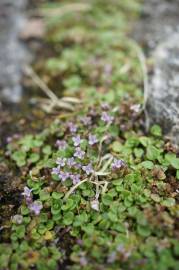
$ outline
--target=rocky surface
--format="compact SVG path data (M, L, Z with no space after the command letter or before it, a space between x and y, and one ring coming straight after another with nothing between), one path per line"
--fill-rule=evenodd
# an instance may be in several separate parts
M1 68L0 73L0 97L5 98L9 101L17 102L20 100L22 92L21 83L21 73L22 75L21 69L24 62L27 61L28 55L27 51L23 43L19 39L19 34L26 20L24 13L25 8L27 4L27 0L1 0L0 3L0 64Z
M179 33L171 35L155 49L153 56L155 62L154 65L154 71L150 79L150 83L149 88L147 95L146 106L147 119L149 122L149 124L157 121L159 123L163 125L164 130L169 137L177 144L179 144Z
M142 17L137 25L135 33L135 37L144 47L146 51L146 55L153 59L153 70L151 74L149 74L149 86L145 94L146 98L146 117L147 127L154 123L159 123L163 127L166 134L171 138L173 142L179 145L179 0L145 0Z

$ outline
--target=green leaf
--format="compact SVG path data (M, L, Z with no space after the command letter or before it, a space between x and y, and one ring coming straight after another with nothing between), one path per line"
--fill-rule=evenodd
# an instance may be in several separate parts
M102 200L103 204L108 206L109 205L112 203L113 199L110 195L106 194L102 196Z
M138 225L137 227L137 231L140 236L147 237L151 234L150 228L148 226L144 226Z
M66 202L66 204L62 206L62 209L63 211L72 210L73 206L74 208L75 203L72 199L68 199Z
M62 216L59 212L58 214L53 214L52 218L54 221L58 221L61 220Z
M132 147L138 146L139 142L140 142L138 138L139 137L134 136L130 136L127 140L125 144L125 146L129 147L130 148L134 148Z
M47 224L46 225L47 230L52 230L54 226L54 221L52 220L48 220Z
M69 225L72 224L74 217L74 213L72 212L68 212L64 214L63 218L63 222L65 225Z
M149 160L156 160L160 155L160 150L155 147L151 145L150 144L147 148L147 155L146 155Z
M135 148L134 151L134 153L137 158L141 158L144 153L144 150L141 148Z
M153 125L150 130L150 131L152 135L160 137L162 134L162 130L160 126L158 125Z
M39 225L37 230L39 234L43 235L47 230L46 226L43 224L41 224Z
M179 180L179 170L177 170L176 175L176 179Z
M87 216L86 212L84 212L76 216L73 224L75 227L81 226L82 225L88 221L88 214Z
M41 190L39 194L40 198L41 201L45 201L49 199L50 197L50 193L43 190Z
M42 152L47 155L49 156L52 152L52 149L50 145L45 145L47 146L43 147Z
M33 148L33 139L34 141L33 135L27 135L25 136L18 142L22 145L23 149L23 150L28 151L32 148Z
M179 168L179 158L174 158L170 160L170 164L176 169L178 170Z
M43 141L42 138L35 138L37 139L33 140L33 148L40 147L43 145Z
M30 154L30 155L28 159L28 162L32 163L36 163L40 158L40 155L37 153L34 153Z
M155 201L156 202L160 202L161 199L160 198L158 194L151 194L151 199Z
M40 217L39 215L40 219L40 220L43 224L43 222L47 222L48 220L48 215L45 213L40 213Z
M18 150L20 151L15 151L12 155L12 159L16 162L17 166L21 167L25 165L26 163L26 152L24 151L22 151Z
M167 207L171 207L175 205L175 199L173 198L168 198L164 200L163 200L161 204Z
M82 230L86 232L86 235L87 233L90 237L93 233L94 231L94 225L92 224L88 224L84 226L82 226Z
M174 159L176 159L176 154L172 153L167 153L165 156L165 160L169 163L172 163L170 162Z
M142 161L144 162L140 163L141 166L145 168L150 170L154 168L154 165L152 161Z
M52 205L51 209L51 213L54 215L56 215L60 213L61 211L62 202L59 198L58 200L55 200Z
M57 200L63 197L63 193L57 192L53 192L52 194L52 198Z
M115 141L112 145L112 150L115 152L121 152L123 146L121 145L122 144L117 141Z
M118 220L117 214L112 212L111 210L108 214L109 219L113 222L117 222Z
M26 160L22 159L20 159L16 161L18 167L21 167L26 165Z
M139 138L140 143L145 147L147 147L151 142L151 140L147 137L143 136Z
M18 238L22 239L23 237L24 239L25 233L25 226L23 225L21 225L17 227L16 231Z
M26 215L29 214L30 211L29 211L28 207L25 206L21 206L21 213L22 215Z

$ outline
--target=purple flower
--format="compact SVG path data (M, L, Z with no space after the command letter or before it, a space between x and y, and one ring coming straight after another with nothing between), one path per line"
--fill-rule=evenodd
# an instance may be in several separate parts
M34 201L33 203L29 205L29 209L36 215L39 215L41 210L43 207L42 202L40 201Z
M109 104L107 103L102 103L101 106L103 110L109 110L110 108Z
M23 196L27 198L27 197L31 197L31 193L33 189L29 189L26 185L24 188L24 192L22 194Z
M56 142L56 146L60 149L58 150L65 150L67 146L67 145L66 141L62 140L57 140Z
M6 139L7 144L8 143L12 142L13 138L10 136L9 135Z
M66 158L57 158L56 163L57 164L61 167L64 167L66 164Z
M69 158L67 160L67 164L70 168L76 165L76 160L75 162L74 157Z
M89 141L89 145L93 145L97 143L98 141L97 137L95 136L97 135L93 135L89 134L89 139L88 137Z
M71 180L72 178L73 184L74 185L80 182L80 176L81 175L77 174L72 175L74 174L70 175Z
M76 163L74 167L77 169L81 169L82 165L80 163Z
M116 253L115 251L113 252L112 253L108 255L107 262L110 263L110 264L115 262L116 260L116 256L117 258Z
M76 242L78 245L82 246L83 244L83 240L81 239L77 239Z
M116 159L114 159L113 164L112 162L111 166L113 170L119 169L124 166L125 166L125 165L124 161Z
M85 152L83 150L82 151L80 147L77 147L75 151L74 156L80 159L83 159L84 158Z
M83 116L85 117L81 117L81 122L86 126L91 125L92 121L91 122L91 117L87 116Z
M60 171L59 176L59 177L63 183L65 181L70 177L70 174L67 172Z
M109 115L107 112L102 112L101 121L102 119L105 123L110 124L111 124L114 119L114 117Z
M71 122L69 122L68 125L68 127L71 133L75 133L77 130L77 126L75 125Z
M80 135L78 135L72 138L74 145L75 146L79 146L82 140L81 141Z
M81 266L86 266L88 263L87 259L83 256L79 259L81 260L79 261Z
M86 172L87 176L88 175L94 172L93 168L91 164L86 165L88 166L82 166L82 170Z
M58 167L56 168L52 168L52 172L51 173L55 175L58 175L59 173L59 168Z
M11 140L18 139L20 138L20 135L19 134L15 134L12 136L7 137L6 141L8 142L6 143L9 143L13 141Z

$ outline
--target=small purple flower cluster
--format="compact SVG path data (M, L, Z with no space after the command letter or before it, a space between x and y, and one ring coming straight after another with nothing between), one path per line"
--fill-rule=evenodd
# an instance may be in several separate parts
M109 114L109 112L106 112L110 110L110 107L108 103L102 103L101 105L102 111L103 109L101 116L101 120L105 123L109 125L112 124L113 120L114 122L114 117Z
M76 135L72 137L73 146L75 147L74 152L72 157L68 158L57 158L56 163L57 166L53 168L51 173L55 175L58 175L59 179L63 182L67 180L67 179L71 179L74 185L80 182L81 178L84 176L82 176L85 172L85 175L89 176L89 175L94 173L94 171L93 167L91 163L87 164L86 165L83 161L85 158L86 153L85 152L80 146L83 141L83 140L80 135L76 134ZM89 134L88 139L88 144L91 146L95 145L98 141L97 137L95 135ZM86 122L90 120L85 118ZM72 124L70 124L71 128Z
M68 158L57 158L56 162L56 166L51 170L52 175L57 175L62 182L66 181L67 179L71 179L74 185L79 183L83 178L88 176L94 174L94 171L92 163L88 161L89 157L87 156L87 152L84 151L83 147L86 143L85 139L81 138L81 135L76 133L79 127L72 122L67 123L67 136L71 135L71 140L68 136L68 142L70 147L74 147L74 151L72 156ZM102 110L102 114L100 115L95 111L95 114L93 109L93 114L84 116L79 118L80 122L86 127L91 128L92 120L96 120L92 116L95 115L94 117L99 116L100 118L105 124L110 125L114 121L114 117L109 113L110 107L108 103L103 103L101 106ZM125 166L125 163L121 160L114 158L110 168L114 171L118 170ZM88 145L96 147L96 145L99 141L96 135L88 133ZM68 145L65 140L57 140L56 144L59 149L65 149ZM111 137L107 133L105 139L105 143L111 142Z
M81 178L81 176L77 171L81 170L83 171L88 175L92 174L94 172L93 168L91 164L85 165L84 166L76 161L74 157L72 157L67 159L65 158L61 159L59 157L56 162L56 163L58 166L52 169L52 174L54 174L58 175L60 180L63 182L67 180L67 179L71 179L74 185L80 182ZM80 149L80 147L77 147L74 154L75 157L78 157L78 159L83 159L85 152ZM67 168L65 169L69 169L72 171L74 172L64 171L65 167L64 169L65 165ZM63 171L60 169L63 168Z
M36 215L39 215L41 210L43 207L42 202L40 201L33 201L32 196L32 189L27 188L29 187L24 187L24 192L22 194L24 197L26 201L26 203L31 212L32 212Z

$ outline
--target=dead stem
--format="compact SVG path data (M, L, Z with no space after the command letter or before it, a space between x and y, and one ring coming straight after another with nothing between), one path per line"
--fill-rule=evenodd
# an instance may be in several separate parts
M68 13L73 12L82 12L87 11L91 9L91 5L88 3L74 3L70 4L66 4L59 7L61 8L56 8L52 10L47 8L48 9L44 8L44 10L42 7L40 14L41 12L41 15L48 18L49 17L56 17L54 16L60 17Z
M25 66L24 69L25 74L30 77L37 86L44 92L47 97L48 95L49 100L47 99L43 99L42 107L46 112L50 112L52 111L54 107L58 107L62 109L71 110L69 111L74 111L75 107L71 104L78 104L82 102L78 99L73 97L67 97L59 99L53 92L44 82L35 72L30 66Z

